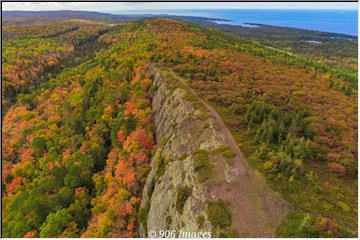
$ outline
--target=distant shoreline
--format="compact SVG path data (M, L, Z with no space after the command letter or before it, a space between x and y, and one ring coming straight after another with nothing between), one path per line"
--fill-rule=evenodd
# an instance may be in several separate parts
M246 21L246 16L243 18L244 22L238 22L233 19L226 18L205 16L197 16L196 13L192 13L191 10L171 10L167 13L156 13L156 9L152 12L147 13L140 11L134 11L105 13L89 11L81 11L62 10L58 11L2 11L2 18L15 17L34 17L39 16L39 17L62 18L70 18L74 15L79 15L82 17L93 17L102 19L107 18L115 21L122 20L132 21L134 20L152 17L166 17L191 21L195 23L224 25L255 28L260 27L275 27L319 32L330 35L328 37L342 37L348 39L354 39L358 37L358 33L344 33L333 31L310 28L295 26L286 26L278 24L272 24L260 23L252 21ZM299 12L303 11L310 12L314 12L318 10L288 10L294 12ZM278 11L285 12L285 10L256 10L259 11L265 12ZM334 12L334 10L319 10L323 12ZM340 10L342 11L353 12L357 12L354 10ZM244 12L256 11L255 10L240 10ZM188 15L184 12L188 12L193 15ZM206 12L206 10L202 10L199 12ZM232 9L227 9L224 11L229 11ZM178 11L179 14L174 13ZM220 11L215 12L219 13ZM231 16L234 18L234 15Z
M220 20L219 22L215 21L209 21L213 24L222 25L224 25L236 27L247 27L247 28L251 26L258 27L273 27L278 28L289 29L305 31L309 31L321 33L326 34L323 36L331 37L349 39L356 39L359 37L356 35L344 34L340 33L330 32L313 30L301 28L292 27L288 27L273 25L258 23L245 22L242 24L226 24L225 22L231 22L231 20L227 20L227 21ZM225 23L218 23L220 22L224 22ZM244 25L248 25L249 26L244 26Z

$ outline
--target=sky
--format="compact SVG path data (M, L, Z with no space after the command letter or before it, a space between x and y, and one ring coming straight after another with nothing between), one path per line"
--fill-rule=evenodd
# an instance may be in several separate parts
M158 2L154 3L146 2L2 2L2 10L5 11L15 10L32 11L61 10L81 10L86 11L109 12L140 10L180 9L333 9L340 10L351 9L356 10L358 7L358 3L354 2L325 2L321 3L317 2L294 2L290 3L270 2L256 2L252 3L246 2L239 3L239 2L181 2Z

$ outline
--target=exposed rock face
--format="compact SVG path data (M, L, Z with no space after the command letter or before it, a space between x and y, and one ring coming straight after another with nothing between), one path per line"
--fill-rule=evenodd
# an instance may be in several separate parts
M206 200L209 199L208 192L205 187L196 180L193 163L194 159L192 152L193 149L203 149L209 151L214 150L225 143L224 137L216 128L216 124L212 118L203 119L205 113L195 109L192 103L185 100L186 96L186 90L179 88L174 88L159 70L153 70L155 75L154 80L154 84L157 89L155 92L152 103L156 128L156 136L157 142L161 144L154 156L151 163L151 171L148 176L144 189L142 203L142 208L150 201L150 207L147 220L147 230L154 230L156 231L164 229L191 231L211 231L211 225L206 216ZM181 214L176 208L176 201L177 189L186 186L190 187L192 191L191 195L186 201ZM164 174L157 179L156 174L157 167L155 162L160 156L164 158L172 160L167 164ZM205 219L201 227L198 226L197 217L202 215ZM145 226L141 226L140 235L146 236ZM154 189L151 195L147 194L153 185ZM171 216L171 224L170 221L168 216Z
M217 122L187 88L179 83L167 73L155 68L150 68L155 77L153 82L155 90L152 102L156 132L156 139L159 146L151 161L151 169L144 187L142 201L140 210L146 215L140 223L140 237L146 237L149 230L180 230L188 232L202 232L214 230L208 215L207 206L207 201L221 198L227 184L232 183L235 187L239 180L237 169L229 165L226 159L219 149L227 147L226 137ZM260 178L254 189L255 193L258 187L262 190L254 195L263 195L263 191L267 191L264 197L271 203L265 203L266 207L278 212L273 219L267 219L265 230L258 234L254 233L258 231L259 226L254 226L254 232L251 231L253 223L247 224L245 218L244 229L239 229L239 225L233 224L239 220L233 219L232 227L244 234L248 236L271 236L277 223L268 224L268 222L279 221L287 211L287 205L279 199L280 204L273 207L278 198L270 192L272 197L268 197L268 188ZM197 156L195 149L201 149L209 154L209 160L216 170L212 178L205 181L199 180L198 173L195 168ZM192 191L181 208L177 207L177 200L180 188L189 187ZM269 216L259 208L260 221ZM250 197L257 202L257 206L262 203L261 199ZM251 205L247 212L256 216ZM258 180L252 178L247 184ZM231 206L236 211L240 210L235 206ZM247 185L247 190L253 187Z

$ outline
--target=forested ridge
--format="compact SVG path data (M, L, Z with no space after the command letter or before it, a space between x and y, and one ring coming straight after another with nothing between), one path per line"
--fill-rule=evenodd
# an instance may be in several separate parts
M204 25L209 25L240 36L246 39L253 40L265 45L278 48L296 54L301 54L311 58L347 68L357 69L357 52L353 50L357 47L357 37L348 35L299 29L284 27L279 27L261 24L252 24L257 27L250 28L220 24L207 23Z
M109 27L103 24L73 20L67 20L64 22L37 23L32 25L22 25L12 24L3 26L2 43L2 107L2 111L6 112L15 101L18 94L30 92L39 84L47 81L63 70L64 68L74 66L92 57L94 52L99 48L94 41L102 34L107 31Z
M357 75L355 71L300 55L294 55L221 31L173 19L153 18L115 25L75 20L61 20L24 26L20 24L3 27L2 82L3 89L2 106L9 109L4 116L2 132L2 235L8 237L139 237L139 223L148 213L140 211L142 190L150 169L150 160L158 145L155 140L151 102L154 89L152 82L154 77L149 71L149 65L154 64L173 71L186 80L196 93L217 110L230 130L250 166L264 175L268 184L294 207L294 211L289 214L278 227L277 235L283 237L347 237L357 235ZM89 39L92 47L87 49Z

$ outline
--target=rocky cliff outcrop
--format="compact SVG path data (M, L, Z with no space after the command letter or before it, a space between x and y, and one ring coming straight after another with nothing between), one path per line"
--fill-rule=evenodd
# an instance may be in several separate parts
M255 236L271 236L278 222L287 211L288 207L278 196L269 189L260 177L255 177L246 167L246 172L240 173L233 161L234 154L229 146L225 134L214 117L185 85L175 79L171 74L152 67L151 72L154 77L153 84L155 89L152 104L156 129L156 139L159 146L151 161L151 170L148 176L143 192L142 201L139 213L140 229L140 236L145 237L148 231L173 230L191 232L212 232L212 236L217 235L231 236L235 231L238 235ZM239 202L229 202L240 194L247 194L252 196L242 196ZM232 192L238 185L246 190L236 194ZM230 214L234 211L232 222L227 209L229 204ZM253 222L258 216L260 224ZM244 219L233 219L242 215ZM224 198L225 202L217 200ZM243 184L237 182L243 180ZM245 206L237 206L242 203ZM251 215L251 219L245 219Z

